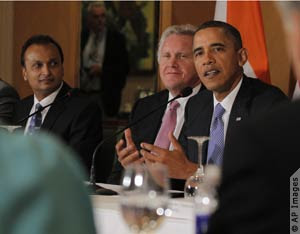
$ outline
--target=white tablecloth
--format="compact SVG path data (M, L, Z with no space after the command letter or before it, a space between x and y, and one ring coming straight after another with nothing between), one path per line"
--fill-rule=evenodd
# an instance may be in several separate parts
M97 233L106 234L131 234L126 224L123 220L122 216L119 209L119 196L110 196L96 195L91 197L93 205L95 224L96 222ZM193 204L187 201L182 198L178 198L174 199L170 199L169 206L172 211L171 217L167 217L158 229L154 231L154 233L161 234L165 233L166 234L175 234L179 233L190 234L194 233L194 223ZM120 186L111 185L103 184L98 184L105 187L119 192Z

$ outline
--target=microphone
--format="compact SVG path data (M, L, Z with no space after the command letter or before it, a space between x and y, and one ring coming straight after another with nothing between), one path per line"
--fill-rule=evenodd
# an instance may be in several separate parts
M38 113L43 111L46 108L64 100L64 99L68 98L72 96L79 91L78 90L77 88L73 88L75 89L71 89L65 94L61 97L55 100L51 103L47 105L43 106L38 110L32 113L17 121L15 124L18 125L20 124L34 115Z
M189 96L192 92L192 88L191 87L187 87L183 89L182 89L179 94L167 102L160 105L151 111L140 118L124 127L116 132L110 136L109 136L101 141L99 143L96 147L93 153L92 158L92 162L90 172L90 179L88 187L90 187L90 190L92 190L93 194L104 195L115 195L119 194L112 190L104 188L100 186L96 185L96 173L95 164L96 154L103 144L114 137L126 130L126 129L131 127L137 124L157 111L171 102L179 98L181 98Z

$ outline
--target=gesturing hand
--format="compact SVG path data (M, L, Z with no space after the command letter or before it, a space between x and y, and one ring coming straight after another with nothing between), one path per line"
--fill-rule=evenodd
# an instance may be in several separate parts
M123 167L125 167L132 163L140 163L144 161L144 159L143 158L139 158L139 153L132 139L131 132L131 131L129 128L125 130L125 142L122 138L115 146L116 152L117 153L119 162L121 163Z
M179 179L186 179L194 173L197 169L197 164L190 162L187 158L181 146L172 133L169 133L168 136L170 140L174 147L174 151L163 149L154 145L145 143L141 143L142 150L140 151L147 163L161 163L166 165L168 169L169 177Z

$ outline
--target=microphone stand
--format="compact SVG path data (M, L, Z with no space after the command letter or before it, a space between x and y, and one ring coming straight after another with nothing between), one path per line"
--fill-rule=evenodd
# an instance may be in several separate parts
M103 144L119 134L126 130L126 129L131 127L135 125L152 114L154 113L161 108L165 106L169 103L179 98L188 96L192 91L193 90L189 87L188 86L185 91L185 89L178 95L167 102L160 105L159 106L143 116L119 130L110 136L101 141L96 147L93 153L92 158L92 163L90 173L90 180L88 186L93 195L117 195L118 193L112 190L104 188L96 184L96 174L95 161L97 152L101 147ZM187 90L188 87L189 90Z

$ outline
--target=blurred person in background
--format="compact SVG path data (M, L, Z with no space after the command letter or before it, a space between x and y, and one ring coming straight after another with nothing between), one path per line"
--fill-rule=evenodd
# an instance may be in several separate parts
M15 89L7 83L0 78L0 124L12 124L12 120L14 109L14 104L19 100L19 96Z
M0 131L0 182L1 186L0 199L0 233L11 234L65 234L69 233L84 234L95 234L96 232L93 217L92 209L86 189L82 181L85 179L83 168L74 160L74 153L52 137L42 134L28 137L17 133L9 134Z
M121 101L122 91L126 83L126 79L129 72L129 64L128 53L126 47L126 39L122 34L106 26L106 9L103 2L91 2L87 8L87 18L86 20L87 26L83 28L81 35L81 65L80 88L95 99L103 109L105 117L115 117L119 111Z

